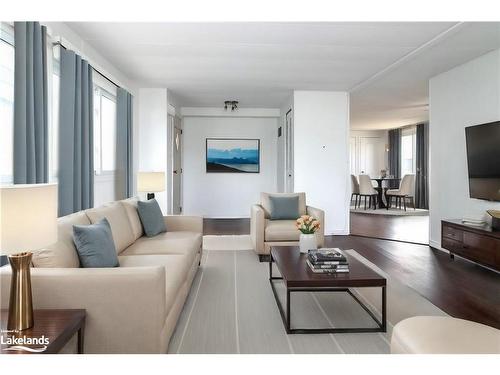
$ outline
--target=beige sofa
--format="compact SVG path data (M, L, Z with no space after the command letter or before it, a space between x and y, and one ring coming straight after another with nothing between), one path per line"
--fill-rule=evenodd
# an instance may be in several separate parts
M170 339L198 268L201 259L203 223L201 217L179 216L165 216L167 232L151 238L145 237L137 211L137 199L131 198L73 214L58 219L58 242L50 247L34 252L31 276L34 308L42 309L55 308L67 309L82 308L87 310L84 348L86 353L166 353ZM86 225L100 221L103 217L107 218L111 226L120 266L116 268L81 268L72 237L72 225ZM1 307L7 309L11 270L9 266L0 268L1 298Z
M308 214L319 220L321 225L320 230L316 233L318 246L324 246L324 212L323 210L306 205L306 194L302 192L300 193L279 193L273 194L265 193L261 193L261 199L260 204L256 204L251 207L251 237L254 250L259 256L261 260L270 253L271 246L279 246L298 245L300 234L295 225L295 220L270 220L270 211L271 207L269 195L290 196L299 196L299 211L300 215Z

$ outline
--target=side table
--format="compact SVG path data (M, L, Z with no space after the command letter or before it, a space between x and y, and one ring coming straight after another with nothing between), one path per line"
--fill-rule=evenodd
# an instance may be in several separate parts
M0 311L0 354L33 354L37 353L50 354L58 353L71 339L77 333L77 354L83 354L84 350L84 333L86 314L85 309L42 309L34 310L34 327L21 331L7 331L8 310L4 309Z

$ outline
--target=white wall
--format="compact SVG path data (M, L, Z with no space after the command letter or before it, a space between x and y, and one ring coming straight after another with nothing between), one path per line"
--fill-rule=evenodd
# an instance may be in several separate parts
M167 172L167 119L168 113L167 88L141 88L139 91L139 122L138 126L140 135L139 140L139 171L150 171ZM168 212L167 201L167 191L154 194L164 214ZM170 182L166 180L166 185Z
M467 165L466 160L465 127L478 124L500 120L500 50L497 50L437 76L430 80L430 223L430 244L440 249L440 240L441 232L440 223L442 219L459 219L463 217L487 218L486 209L500 209L500 203L489 202L469 198Z
M349 203L350 191L349 168L349 95L345 92L309 91L294 91L294 186L296 192L306 191L308 205L324 209L326 213L325 224L325 234L349 234Z
M187 111L183 110L183 213L188 214L195 214L210 217L228 218L237 217L249 217L251 205L259 202L260 192L276 192L276 173L277 117L196 117L186 116ZM206 173L205 153L206 145L206 138L253 138L260 139L260 173L256 174L228 173ZM201 109L198 114L203 114Z

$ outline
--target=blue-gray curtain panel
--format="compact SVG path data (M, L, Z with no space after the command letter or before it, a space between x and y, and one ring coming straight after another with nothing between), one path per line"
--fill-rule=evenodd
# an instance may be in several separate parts
M46 28L37 22L14 22L15 44L15 70L14 93L14 125L13 180L15 184L48 183L48 109Z
M59 186L59 217L75 212L92 207L94 194L93 188L94 182L93 141L93 92L92 67L75 52L61 48L60 75L59 135L59 172L58 176Z
M116 199L123 199L133 196L133 130L132 119L133 101L132 96L129 92L122 88L117 88L117 132L116 163Z
M428 124L419 124L416 128L416 167L415 190L415 205L419 208L428 209L429 202L428 199L428 173L429 151L429 133Z
M389 174L396 178L400 178L401 162L401 139L402 133L401 129L394 129L389 131ZM396 188L400 185L397 183L390 184L390 188Z

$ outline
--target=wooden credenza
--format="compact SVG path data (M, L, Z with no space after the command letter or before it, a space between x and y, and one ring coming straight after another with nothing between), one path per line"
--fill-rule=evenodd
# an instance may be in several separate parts
M500 271L500 231L494 231L488 226L481 227L464 224L459 220L443 220L441 223L442 227L441 246L445 249L449 250L451 255L457 255L493 269Z

